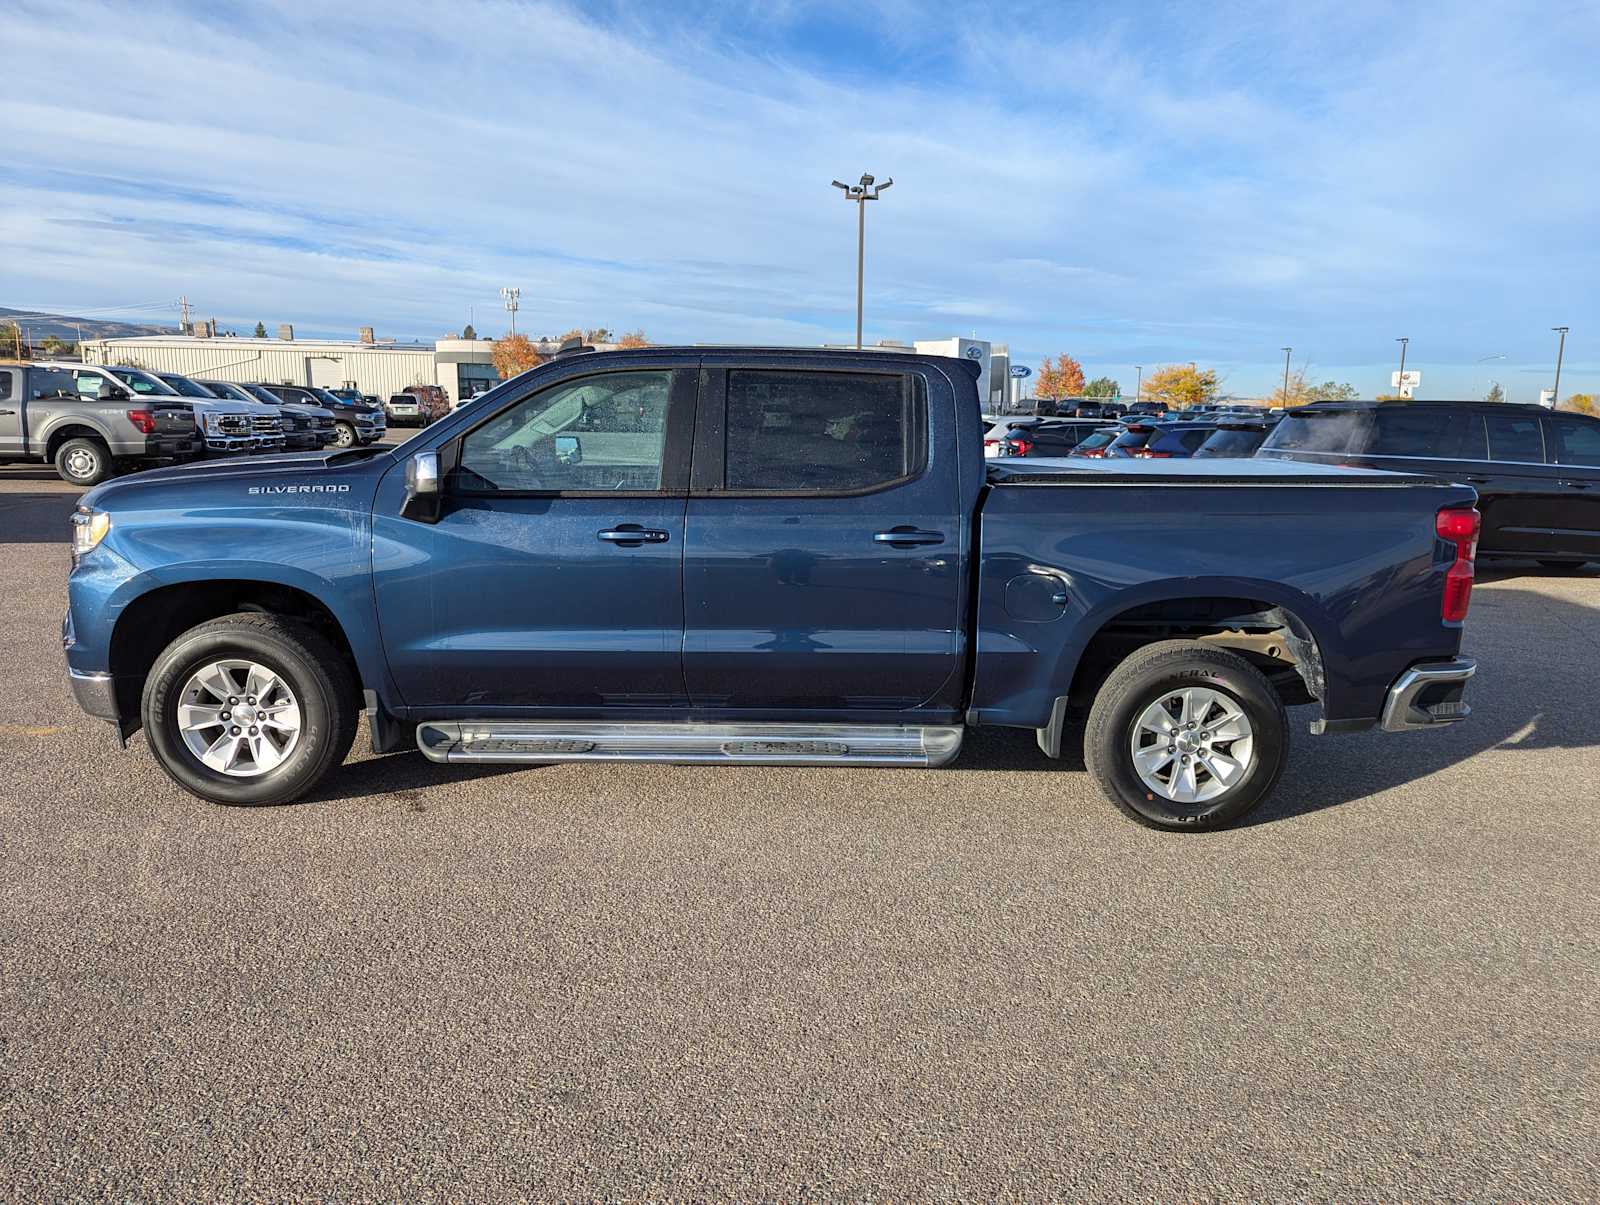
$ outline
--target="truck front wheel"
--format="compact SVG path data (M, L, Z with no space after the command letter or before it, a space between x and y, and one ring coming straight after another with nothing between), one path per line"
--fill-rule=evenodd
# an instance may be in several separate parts
M86 487L100 483L113 475L113 461L107 447L97 439L80 437L65 440L56 451L54 462L60 478L75 485Z
M1285 764L1288 745L1287 719L1281 700L1263 674L1239 654L1195 641L1173 640L1145 646L1129 656L1110 674L1092 704L1085 735L1085 763L1103 792L1129 817L1152 827L1177 831L1220 828L1238 821L1269 795Z
M147 678L142 697L142 720L152 752L166 773L192 794L217 803L255 805L288 802L306 793L343 760L351 747L357 724L357 691L353 676L339 653L313 628L282 617L258 613L239 613L203 623L178 636L158 657Z
M335 431L334 446L341 449L351 448L357 446L358 438L354 426L347 422L339 421L336 425Z

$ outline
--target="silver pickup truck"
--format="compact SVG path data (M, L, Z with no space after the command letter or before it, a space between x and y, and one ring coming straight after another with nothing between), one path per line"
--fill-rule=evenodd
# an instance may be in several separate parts
M88 488L122 471L187 461L196 455L196 430L192 408L176 399L136 398L130 390L104 377L95 381L93 393L85 393L75 373L64 367L25 362L0 362L0 463L31 462L53 463L63 480Z

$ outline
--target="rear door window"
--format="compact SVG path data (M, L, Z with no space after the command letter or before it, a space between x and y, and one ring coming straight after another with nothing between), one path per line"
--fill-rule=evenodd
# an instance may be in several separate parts
M1372 455L1444 459L1486 459L1481 427L1470 414L1465 416L1444 409L1402 406L1376 410L1373 440L1367 452Z
M1551 439L1551 460L1557 464L1600 467L1600 421L1575 418L1547 418L1546 421Z
M925 462L926 409L919 377L905 374L747 370L729 370L727 380L725 488L740 491L856 492L884 486L920 473Z
M1489 459L1497 461L1545 463L1544 441L1538 416L1527 416L1491 414L1483 416L1487 432Z

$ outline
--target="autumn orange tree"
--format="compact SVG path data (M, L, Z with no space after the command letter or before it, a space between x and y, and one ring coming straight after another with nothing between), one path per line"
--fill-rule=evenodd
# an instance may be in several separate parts
M1144 379L1143 395L1150 400L1164 403L1173 408L1182 408L1214 400L1219 390L1219 381L1215 369L1200 370L1190 364L1175 364L1161 367Z
M650 345L642 329L625 333L616 341L616 346L620 348L642 348Z
M1600 416L1600 406L1593 395L1585 393L1576 393L1569 396L1562 405L1562 409L1567 409L1579 413L1592 416Z
M1082 396L1085 380L1081 364L1068 354L1062 353L1053 360L1047 356L1043 359L1033 391L1035 398L1057 400Z
M492 363L501 379L509 379L539 364L542 358L530 340L524 334L512 333L494 341L491 357Z

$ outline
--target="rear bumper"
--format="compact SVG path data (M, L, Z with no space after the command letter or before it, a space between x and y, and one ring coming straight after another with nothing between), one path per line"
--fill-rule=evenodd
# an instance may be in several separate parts
M1394 732L1440 727L1467 718L1471 711L1464 700L1465 685L1475 672L1475 662L1464 657L1445 661L1418 662L1402 673L1389 688L1380 721L1383 731Z

